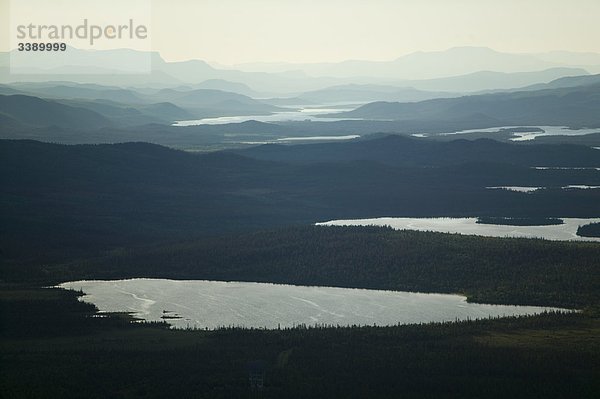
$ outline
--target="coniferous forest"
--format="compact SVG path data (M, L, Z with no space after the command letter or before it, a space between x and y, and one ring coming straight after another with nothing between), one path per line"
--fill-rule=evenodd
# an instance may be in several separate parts
M0 1L0 290L0 399L261 398L284 399L600 399L600 45L599 0L547 1L345 1L243 0L217 1Z
M315 226L272 230L112 251L103 256L40 267L29 263L3 269L3 291L0 298L2 321L2 363L11 365L2 375L0 386L9 397L141 397L188 396L194 386L194 397L396 397L401 390L403 397L532 397L593 397L597 394L600 369L598 299L600 249L596 243L560 243L542 240L492 238L394 230L388 228L330 227ZM93 306L77 301L78 292L46 287L62 280L97 278L107 279L145 276L190 279L239 280L436 292L464 293L472 302L538 304L582 310L575 313L551 313L535 316L390 327L303 327L281 330L173 330L163 323L132 323L129 314L97 314ZM249 365L260 361L265 386L259 390L249 388Z
M596 397L600 372L598 307L600 303L600 247L597 243L485 237L391 229L384 227L332 227L311 225L332 216L353 218L367 208L435 216L429 209L453 209L457 216L478 215L481 223L556 224L562 216L596 216L597 190L544 189L532 195L484 188L508 183L517 169L523 184L562 186L577 176L594 185L595 174L584 169L539 170L504 164L472 169L465 166L396 166L377 163L292 163L259 160L228 152L194 155L145 144L69 147L33 142L1 142L4 186L1 261L1 357L6 369L1 378L0 389L10 397L371 397L469 397ZM131 314L99 314L93 306L77 300L79 293L49 288L61 282L85 279L119 279L136 277L246 281L459 294L479 303L553 306L578 312L501 319L390 327L302 327L286 330L249 330L230 328L213 331L171 330L167 324L133 322ZM261 389L252 388L249 364L260 364ZM466 157L471 152L469 143L455 144ZM321 151L340 151L338 147L324 145ZM578 234L584 236L588 226L581 226ZM378 148L389 152L389 143ZM335 191L326 188L335 180ZM562 212L565 199L571 205Z

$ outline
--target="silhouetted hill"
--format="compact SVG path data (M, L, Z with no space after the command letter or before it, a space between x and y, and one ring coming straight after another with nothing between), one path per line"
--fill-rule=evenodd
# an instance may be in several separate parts
M515 151L517 163L534 164L537 159L566 152L572 154L571 166L593 161L586 149L600 156L600 151L573 146L506 146L488 141L476 142L432 143L435 151L401 138L386 138L349 147L307 146L285 147L273 146L259 147L260 151L285 149L291 159L297 151L312 156L314 162L297 164L259 160L227 152L197 155L146 143L69 146L22 140L0 140L0 248L8 259L51 261L56 258L155 240L174 240L207 234L293 224L306 224L333 219L390 216L501 216L524 217L594 217L600 214L600 190L561 190L567 184L600 185L600 177L595 170L537 170L529 167L488 162L503 159L502 154L509 149ZM486 189L487 186L548 186L532 194ZM431 164L451 164L473 152L483 152L487 161L438 167L427 166ZM365 154L381 157L388 165L366 159ZM402 153L423 153L404 161ZM397 167L392 164L414 164L410 167Z
M400 87L380 85L367 85L351 84L334 86L315 91L307 92L300 95L300 100L306 100L306 103L337 103L381 101L392 101L405 102L422 101L427 99L457 97L458 94L450 92L428 91L420 90L410 87Z
M258 95L258 93L247 85L242 83L229 81L222 79L209 79L198 84L194 86L199 89L205 89L218 90L240 94L251 97Z
M506 125L564 125L574 127L583 127L600 126L600 84L566 88L535 91L527 91L468 96L458 98L430 100L416 103L401 103L379 102L367 104L352 111L333 115L337 117L344 117L391 120L461 120L478 114L497 119Z
M523 89L535 90L573 87L600 84L600 74L594 74L596 75L575 76L571 76L559 78L545 84L540 84L529 86Z
M591 133L591 134L576 136L566 136L562 135L552 136L541 136L535 139L536 142L542 144L563 144L568 143L572 144L583 145L593 147L600 148L600 133Z
M160 102L162 103L157 103L145 105L138 107L141 111L149 115L152 115L161 119L171 121L178 120L189 119L194 117L194 115L188 111L181 108L171 103L167 102Z
M204 89L199 89L184 91L169 89L164 89L151 96L154 100L161 101L167 101L184 108L190 109L202 115L216 116L225 115L230 115L265 114L280 110L281 108L260 102L247 96L235 93L218 90Z
M140 94L130 90L118 88L112 88L100 86L92 87L92 85L80 85L69 83L69 85L62 84L54 85L21 85L23 90L29 91L39 97L50 98L68 99L109 100L123 103L134 104L142 104L148 102Z
M12 95L19 94L24 95L25 93L12 87L5 85L0 85L0 94L3 95Z
M509 73L490 70L479 71L463 75L432 79L411 81L406 84L421 90L439 90L464 93L491 90L516 90L523 87L535 84L541 88L545 88L545 83L553 81L556 79L562 79L566 76L580 76L589 74L586 70L579 68L563 68L551 68L539 71L525 72L515 72ZM552 88L555 86L549 86L546 88Z
M8 96L0 95L0 112L18 122L27 126L49 126L54 125L62 127L75 128L84 128L108 126L112 124L110 120L96 112L87 109L65 105L57 102L45 100L35 97L20 95L12 95Z
M418 139L402 136L394 135L370 140L333 143L325 143L290 146L270 144L237 151L237 153L259 159L286 162L346 162L358 160L374 161L396 166L440 166L473 162L491 162L530 166L600 166L600 151L583 146L565 145L558 146L548 145L527 145L511 143L503 143L488 139L468 140L456 140L448 142L441 142Z
M143 104L131 105L105 100L55 100L58 102L75 107L84 108L100 114L110 119L115 125L120 127L145 125L151 123L155 123L170 124L178 120L194 119L195 115L171 103L166 103Z
M533 54L502 53L486 47L465 47L456 47L441 51L420 51L404 55L394 60L386 61L374 61L350 60L334 63L288 64L284 63L278 64L261 63L237 65L241 70L257 72L261 71L270 72L301 71L311 76L323 76L341 78L375 76L389 80L426 79L463 75L481 71L494 71L508 73L515 73L540 71L559 66L567 66L578 65L563 62L547 61Z

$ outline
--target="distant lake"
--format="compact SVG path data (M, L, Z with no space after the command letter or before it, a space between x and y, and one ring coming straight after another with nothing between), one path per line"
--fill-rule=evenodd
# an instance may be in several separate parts
M495 186L493 187L486 187L486 189L497 189L511 191L527 193L531 193L542 189L546 189L546 187L524 186ZM587 185L575 184L573 185L568 185L560 187L561 189L566 190L570 190L579 189L583 190L592 189L600 189L600 186L593 186Z
M262 122L271 122L300 121L311 120L315 117L324 114L338 112L344 112L352 110L353 108L308 108L279 112L268 115L229 116L210 118L205 118L194 120L186 120L174 122L173 126L184 126L209 125L246 122L252 120ZM339 118L319 117L317 121L336 121L352 119L354 118Z
M534 192L538 190L545 188L543 187L534 187L526 186L528 187L520 186L495 186L493 187L486 187L486 189L498 189L510 191L520 192L527 193Z
M552 308L525 306L491 305L467 303L465 297L457 295L433 294L325 287L314 287L258 283L191 280L138 279L107 281L79 281L62 283L59 287L76 290L82 289L85 294L81 300L95 304L102 312L131 312L136 316L148 321L166 321L176 327L183 328L190 327L214 329L222 326L237 326L272 329L302 325L372 325L385 326L401 324L439 322L516 315L536 314Z
M305 136L277 138L277 139L261 141L244 141L239 143L243 144L258 145L280 143L280 144L293 143L325 142L338 141L343 141L352 140L362 137L359 135L343 135L339 136Z
M600 241L600 238L576 236L577 226L593 223L600 223L600 218L581 219L577 218L561 218L565 224L557 225L533 226L517 226L486 224L476 224L477 218L407 218L383 217L379 218L347 220L335 220L317 223L317 225L382 226L389 226L398 230L411 230L441 232L494 237L515 237L542 238L550 240Z
M479 129L472 129L453 132L442 133L438 135L457 135L473 133L494 133L502 130L526 127L544 130L542 131L536 131L533 129L529 132L515 132L510 140L515 141L528 141L533 140L537 137L562 135L567 136L577 136L591 134L600 132L600 128L588 129L571 129L565 126L501 126L503 127L498 127ZM423 137L434 136L437 134L426 134L418 133L412 135L415 137Z
M600 167L570 167L542 166L535 166L537 167L532 167L533 169L542 170L591 170L600 171Z

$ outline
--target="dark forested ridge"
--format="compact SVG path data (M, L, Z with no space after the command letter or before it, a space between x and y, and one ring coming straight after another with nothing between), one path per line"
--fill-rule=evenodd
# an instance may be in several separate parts
M239 154L259 159L277 161L310 163L315 162L346 162L360 160L374 161L394 166L446 166L469 163L500 163L524 166L564 166L595 167L600 165L600 152L587 146L564 145L526 145L511 143L502 143L488 139L480 139L472 141L458 139L448 142L438 142L395 135L391 135L371 140L335 143L310 144L291 146L270 144L234 151Z
M562 219L554 218L516 218L494 217L477 217L477 223L482 224L508 225L517 226L536 226L557 225L564 224L564 221Z
M377 152L366 149L378 148L392 160L396 148L396 156L402 159L404 139L384 138L377 143L368 142L352 147L346 160L295 164L262 160L225 152L197 155L146 143L69 146L29 141L0 141L0 196L3 205L0 211L0 233L3 258L35 261L61 259L118 246L204 235L208 233L246 230L294 224L310 224L324 220L389 216L597 217L600 213L600 190L561 190L562 186L573 184L600 185L600 174L594 170L538 170L530 167L505 163L471 163L432 167L427 162L409 167L398 167L369 160L354 159L361 151L376 156ZM550 158L560 153L570 165L592 164L600 157L600 151L574 146L526 146L527 150ZM506 185L541 186L547 189L528 194L485 188ZM307 146L304 153L309 154L315 149L323 149L322 158L340 152L343 147ZM490 149L491 157L506 150L503 144L485 141L483 145ZM473 152L470 142L445 143L465 153ZM412 148L415 154L429 153L431 147L417 144ZM282 154L297 151L283 148ZM522 147L508 146L517 152Z

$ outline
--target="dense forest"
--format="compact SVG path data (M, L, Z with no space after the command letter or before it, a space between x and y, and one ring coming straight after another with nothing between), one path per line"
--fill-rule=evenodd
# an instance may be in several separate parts
M579 145L555 144L554 145L542 144L531 145L515 143L504 143L488 138L482 138L474 140L464 140L460 134L450 141L433 140L395 135L378 135L371 138L356 141L297 145L290 146L273 144L251 147L247 149L231 151L249 157L263 160L298 163L371 161L399 167L448 167L454 165L485 163L533 167L537 166L576 167L597 167L600 160L598 151L588 147Z
M196 155L146 143L68 146L28 141L0 141L0 201L0 249L5 260L24 262L51 262L100 253L111 248L221 233L295 225L305 225L328 220L388 216L536 217L597 217L600 213L600 190L564 190L560 188L570 184L600 185L600 174L593 169L533 169L544 162L569 166L596 165L600 162L600 151L578 146L519 146L485 140L477 143L461 140L450 143L424 143L394 136L362 142L330 145L268 146L243 155L223 152ZM549 187L530 194L485 188L506 185ZM266 154L282 158L290 157L288 161L255 159ZM518 164L509 163L511 151L520 152ZM302 147L303 160L291 162L299 150L293 147ZM475 162L483 156L504 163ZM443 156L450 160L446 165L431 163ZM402 165L403 153L414 154ZM476 163L456 163L462 158Z
M261 330L173 331L160 324L128 324L125 315L93 316L91 307L76 300L77 293L53 289L3 287L0 296L0 361L5 366L0 374L0 390L6 398L26 397L45 398L154 398L177 397L228 398L332 398L396 397L413 398L532 398L595 398L600 389L599 321L596 311L590 309L584 313L550 314L528 317L391 327L325 328L278 330ZM252 389L249 379L256 363L262 365L258 373L265 386L261 389Z
M206 237L198 240L159 245L145 245L135 249L116 249L102 256L63 263L37 265L7 264L3 269L2 280L50 284L69 280L90 279L113 279L133 277L158 277L178 279L201 279L246 281L450 293L464 293L470 300L489 303L547 305L578 308L600 303L600 270L598 266L600 247L597 243L563 242L529 239L490 238L452 234L394 230L380 227L340 227L309 226Z
M0 391L7 397L203 397L212 398L253 397L327 398L334 397L448 397L596 397L600 389L599 325L600 247L597 243L478 237L374 227L326 227L311 224L331 219L385 216L459 216L548 220L564 217L597 217L600 212L600 190L561 190L562 186L574 183L600 185L598 172L586 169L534 169L549 162L578 166L595 165L600 152L577 146L516 146L485 141L424 144L397 137L381 137L347 146L320 145L305 147L307 159L286 146L265 146L254 151L192 154L145 143L109 145L67 146L28 141L0 141L0 363L11 365L0 374ZM133 323L129 314L98 314L93 306L77 301L81 293L45 288L67 280L126 278L131 277L232 280L465 294L473 302L544 305L583 310L582 312L454 323L387 327L320 328L265 331L261 330L173 331L164 323ZM251 390L248 364L263 364L264 389ZM485 189L503 185L547 186L531 194ZM411 159L398 156L404 146L413 146ZM519 154L512 163L506 156L514 150ZM445 152L447 162L435 162ZM464 156L470 163L457 162Z
M520 226L532 226L557 225L564 224L563 220L558 218L518 218L496 217L478 217L476 223L483 224L507 225Z

